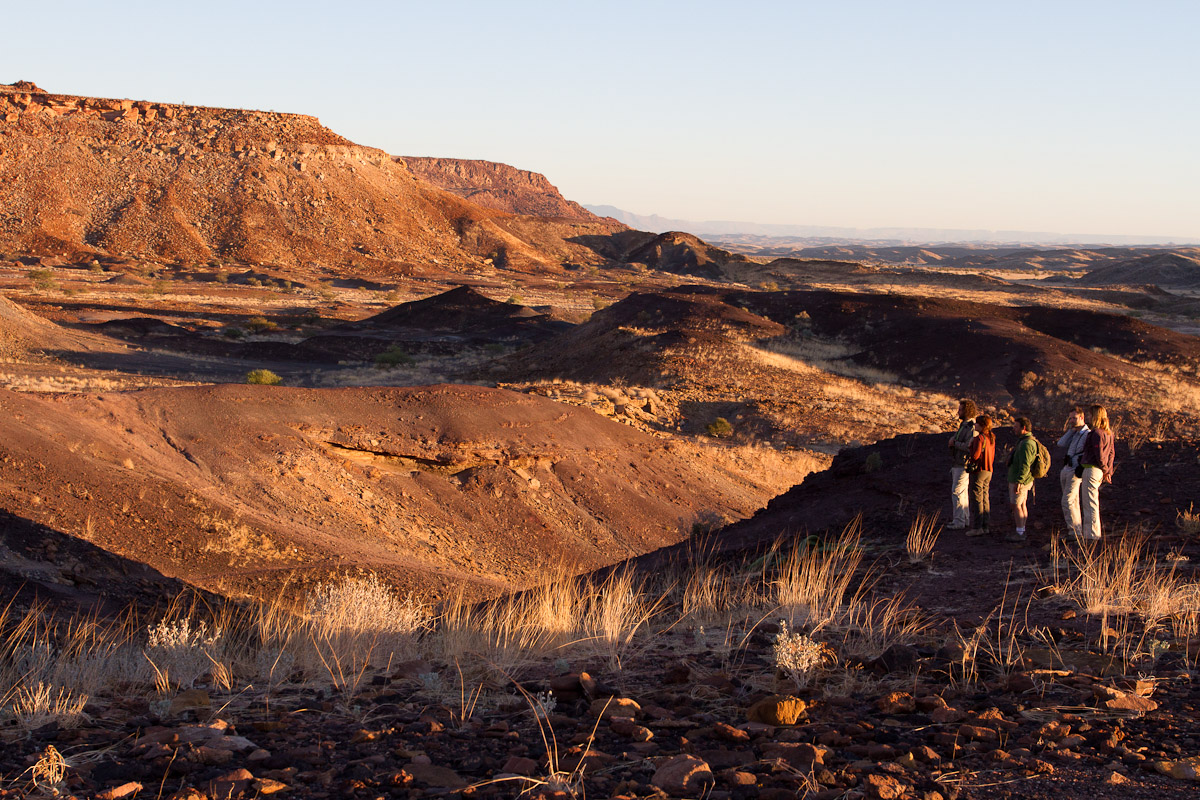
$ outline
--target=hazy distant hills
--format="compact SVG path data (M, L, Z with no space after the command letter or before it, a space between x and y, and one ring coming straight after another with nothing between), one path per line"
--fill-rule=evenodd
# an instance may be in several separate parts
M1129 236L1055 233L1051 232L888 227L882 228L860 228L802 225L767 224L751 222L710 220L700 221L667 218L657 215L639 215L608 205L583 205L598 216L610 217L636 229L657 232L679 230L702 236L717 244L744 252L761 251L765 254L784 255L784 251L798 247L856 241L895 245L907 243L968 242L994 244L1054 245L1080 244L1145 245L1175 245L1187 243L1187 237Z

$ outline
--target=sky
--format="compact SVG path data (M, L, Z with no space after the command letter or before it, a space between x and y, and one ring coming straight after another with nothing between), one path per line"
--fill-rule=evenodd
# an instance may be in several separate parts
M8 32L0 56L0 83L30 79L49 92L307 113L346 138L396 154L488 159L543 173L571 200L682 219L855 227L922 227L1155 236L1200 242L1200 46L1200 3L1194 0L945 2L915 0L610 2L365 2L127 2L3 0L0 15Z

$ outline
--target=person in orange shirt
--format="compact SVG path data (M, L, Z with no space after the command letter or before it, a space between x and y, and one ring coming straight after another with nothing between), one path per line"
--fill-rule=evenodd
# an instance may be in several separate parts
M995 436L992 431L993 421L988 415L979 415L974 421L976 436L972 441L967 463L971 512L975 522L965 535L969 537L977 537L989 534L990 520L990 500L989 493L995 454Z

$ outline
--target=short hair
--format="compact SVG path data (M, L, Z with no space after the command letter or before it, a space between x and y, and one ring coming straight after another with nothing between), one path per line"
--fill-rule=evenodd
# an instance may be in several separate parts
M971 399L960 399L959 417L964 420L974 418L978 413L976 405Z
M1101 405L1094 405L1090 407L1089 420L1089 427L1095 430L1111 430L1107 412L1105 407Z
M1032 432L1032 424L1028 417L1017 417L1014 421L1022 431Z
M1085 415L1085 410L1083 406L1079 405L1075 405L1072 410L1072 413L1075 414Z

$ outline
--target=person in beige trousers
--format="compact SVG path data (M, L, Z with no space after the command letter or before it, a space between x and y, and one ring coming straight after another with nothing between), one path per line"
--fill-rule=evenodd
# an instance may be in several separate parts
M1082 535L1082 522L1080 504L1082 480L1076 473L1090 429L1084 419L1084 409L1077 405L1067 419L1063 435L1058 441L1058 446L1065 449L1062 467L1060 471L1060 484L1062 491L1061 505L1066 525L1071 536L1077 539Z
M969 506L968 502L969 478L967 467L972 441L976 434L974 420L978 413L976 405L971 399L960 399L958 412L959 427L949 442L952 465L950 471L951 484L952 518L947 530L967 530L969 521Z

